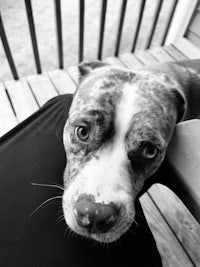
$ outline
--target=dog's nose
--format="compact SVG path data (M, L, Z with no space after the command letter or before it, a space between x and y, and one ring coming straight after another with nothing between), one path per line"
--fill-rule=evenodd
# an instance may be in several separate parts
M119 208L113 203L112 202L106 205L104 204L99 203L95 203L91 197L86 195L83 196L80 196L75 205L74 210L75 215L79 226L85 228L90 233L105 233L107 232L113 227L117 220L119 213Z

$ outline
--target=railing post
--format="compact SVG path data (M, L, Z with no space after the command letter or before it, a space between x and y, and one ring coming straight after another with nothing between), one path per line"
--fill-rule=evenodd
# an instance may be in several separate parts
M79 62L83 61L84 45L84 20L85 4L85 0L79 0Z
M100 32L99 43L98 55L98 59L101 60L102 58L102 50L103 46L104 34L105 23L106 13L107 4L107 0L103 0L102 5L101 18L100 22L101 22Z
M168 27L162 42L163 45L167 45L172 43L176 41L178 39L184 36L193 13L197 4L198 0L176 0L173 9L172 15L169 21Z
M142 2L140 8L139 16L136 29L136 33L135 34L133 43L131 51L133 53L135 50L136 46L139 33L142 21L144 10L146 2L146 0L142 0Z
M146 45L146 49L149 49L153 38L156 27L160 13L162 6L163 2L164 2L163 0L159 0L159 2L156 9L154 20L153 25L151 31L151 33L149 37L148 41Z
M58 55L59 67L61 69L63 69L63 48L62 31L62 22L61 11L60 0L55 0L55 8L56 20L57 36Z
M26 11L27 15L28 22L31 36L32 44L33 49L34 53L35 60L37 72L40 73L42 72L41 67L39 55L36 36L35 29L35 27L34 22L32 9L31 0L24 0L25 2Z
M118 30L117 39L115 52L115 56L118 56L119 52L119 50L121 39L122 30L124 21L125 14L127 2L127 0L123 0L121 9L121 13L120 18Z
M16 79L20 79L19 78L15 65L10 49L6 35L4 28L3 22L1 17L1 13L0 15L0 34L1 38L5 53L7 57L8 62L13 76L15 80Z
M169 32L169 30L171 26L172 21L176 10L177 6L179 0L175 0L173 5L172 9L167 25L167 26L165 30L165 34L164 32L163 38L161 44L163 46L165 44L167 36Z

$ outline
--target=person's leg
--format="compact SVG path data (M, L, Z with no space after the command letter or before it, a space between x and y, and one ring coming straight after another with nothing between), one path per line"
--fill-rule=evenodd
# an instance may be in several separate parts
M115 267L128 266L132 265L141 267L146 266L161 266L160 258L156 248L155 242L143 214L139 201L136 206L138 226L134 225L131 228L118 242L107 246L90 240L86 240L70 232L65 224L64 219L59 222L59 218L62 214L62 198L63 191L52 187L41 187L32 185L32 183L47 184L63 184L62 177L66 162L65 153L62 140L62 133L72 99L72 95L64 95L56 98L50 101L42 108L32 116L9 133L0 139L0 219L0 265L12 267L33 266L68 266L72 267L87 266L92 266L97 267L104 266ZM41 208L34 213L33 212L41 203L53 197L57 197Z
M71 94L54 98L47 103L38 111L4 136L0 138L0 237L0 266L58 266L53 264L58 256L62 259L65 249L59 245L56 249L57 243L63 244L65 228L62 223L60 225L55 221L61 211L61 199L53 201L43 207L30 217L30 214L43 202L49 198L56 196L61 196L63 192L59 191L55 188L47 188L34 186L30 183L55 184L62 184L62 178L66 162L65 152L63 146L62 137L62 133L72 99ZM63 242L59 242L60 238ZM62 252L58 252L59 248ZM42 262L47 262L43 265ZM55 248L55 255L53 252Z

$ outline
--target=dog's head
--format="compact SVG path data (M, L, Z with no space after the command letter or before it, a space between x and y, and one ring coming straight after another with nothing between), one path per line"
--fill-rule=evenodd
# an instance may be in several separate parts
M171 137L175 124L184 113L184 101L181 94L177 89L177 83L164 74L156 75L148 71L133 71L112 67L100 62L88 64L80 64L80 70L81 74L79 87L74 97L70 110L68 119L64 128L63 139L67 157L67 164L64 176L64 184L63 207L65 219L69 227L77 233L94 239L101 242L112 242L119 238L131 225L134 221L135 213L134 202L137 195L141 190L146 179L152 175L160 166L164 158L167 146Z

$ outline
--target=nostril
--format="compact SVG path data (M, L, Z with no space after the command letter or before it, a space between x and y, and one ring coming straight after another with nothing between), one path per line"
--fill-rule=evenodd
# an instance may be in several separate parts
M95 211L93 202L89 199L84 197L82 197L78 199L75 205L74 213L78 224L80 227L85 228L90 232L92 227L93 227L93 218L95 215Z
M86 214L81 213L75 209L74 208L74 213L78 222L79 226L86 228L89 228L91 226L92 222L92 220L89 216L89 214L84 213Z
M96 217L94 224L94 227L93 228L97 231L95 232L105 233L107 232L113 227L117 220L118 216L118 214L113 214L113 210L112 209L112 213L108 214L108 212L106 215L102 213L101 215Z
M117 221L119 213L119 209L114 203L110 203L106 205L104 204L99 203L95 203L93 199L89 196L85 195L83 196L78 199L75 205L74 212L77 222L79 226L85 228L88 232L93 233L104 233L111 229Z

